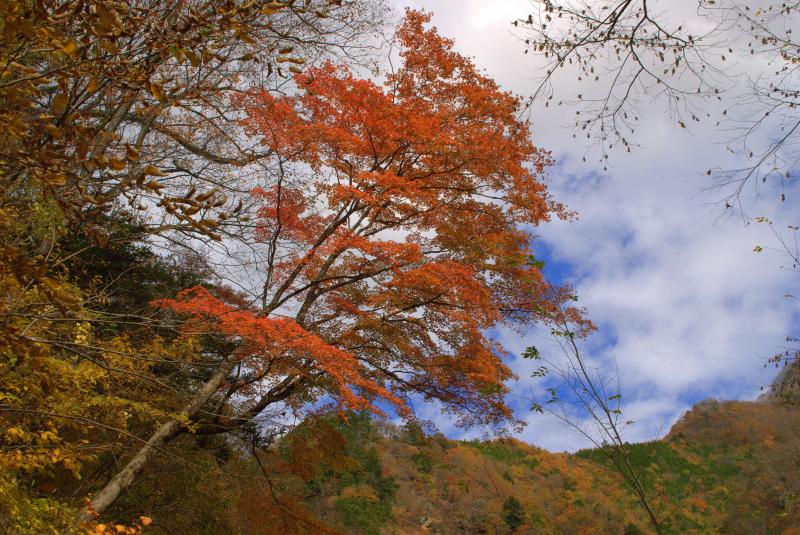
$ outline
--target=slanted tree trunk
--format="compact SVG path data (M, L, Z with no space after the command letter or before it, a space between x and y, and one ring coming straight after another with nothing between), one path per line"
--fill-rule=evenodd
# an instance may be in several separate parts
M113 503L124 490L128 488L161 448L181 431L183 424L179 419L173 419L160 426L127 464L94 496L89 505L81 510L78 515L78 523L92 520L94 516L93 512L102 513ZM181 410L180 415L191 419L195 417L200 409L217 391L233 368L236 362L228 358L207 381L188 404Z

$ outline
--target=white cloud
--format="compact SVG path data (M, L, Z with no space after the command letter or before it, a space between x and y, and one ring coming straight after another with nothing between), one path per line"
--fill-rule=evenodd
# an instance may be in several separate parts
M700 125L690 132L675 129L673 117L651 115L637 136L646 149L613 156L608 174L580 158L586 147L562 126L566 110L560 108L535 116L534 140L552 150L559 163L551 173L551 189L558 198L580 213L579 221L551 223L537 230L557 260L569 264L580 299L602 331L588 349L589 358L611 369L609 357L615 357L622 374L626 416L638 422L627 435L640 441L663 433L694 402L707 397L754 399L760 386L769 382L774 371L762 369L763 360L781 349L785 335L791 334L799 307L783 295L797 292L797 274L780 268L780 255L752 252L754 245L772 245L775 241L766 225L745 225L740 218L720 218L720 204L706 204L719 199L719 192L704 193L708 180L703 171L725 158L725 148L713 127ZM524 0L497 2L410 1L396 4L423 7L436 14L434 21L442 34L455 39L458 50L475 57L475 61L507 89L522 93L530 90L537 64L522 52L522 45L510 33L509 21L526 15L531 4ZM522 413L531 422L520 438L551 449L574 449L587 443L550 417ZM747 204L776 220L776 226L798 223L787 206L780 206L768 194L765 202ZM542 334L530 333L524 337L504 332L498 337L513 351L521 351L527 344L542 344ZM523 379L514 388L524 395L532 365L526 360L511 363Z

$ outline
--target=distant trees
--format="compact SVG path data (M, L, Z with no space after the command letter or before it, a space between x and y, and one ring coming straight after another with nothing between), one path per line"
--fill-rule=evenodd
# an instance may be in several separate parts
M525 511L520 501L511 495L504 501L502 509L503 513L503 518L506 524L512 531L521 526L525 523Z
M440 435L428 436L420 440L415 436L390 430L388 434L376 434L369 441L380 455L385 477L393 477L397 494L387 528L396 527L398 531L427 529L448 533L510 532L527 533L548 532L555 529L570 533L621 533L626 522L640 524L646 521L642 511L636 509L633 496L612 470L595 461L558 453L550 453L513 439L497 439L489 441L451 441ZM313 504L331 504L331 490L314 497ZM416 463L421 456L432 460L429 466ZM505 521L507 516L512 520L513 528Z

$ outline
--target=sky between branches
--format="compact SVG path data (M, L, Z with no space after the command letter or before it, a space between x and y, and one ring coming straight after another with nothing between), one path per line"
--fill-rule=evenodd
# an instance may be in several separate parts
M601 329L588 343L586 354L592 364L613 375L612 357L616 358L622 378L625 418L637 421L626 434L631 441L659 437L694 403L706 398L754 399L775 374L774 368L763 369L766 359L786 346L785 336L794 333L800 306L785 294L798 294L798 274L781 267L785 260L775 252L753 253L754 245L776 245L767 225L746 224L741 217L721 217L720 192L709 191L705 170L728 159L723 138L711 122L679 130L666 110L654 108L636 135L643 148L630 154L612 151L607 173L594 157L581 160L588 148L587 140L573 139L569 123L570 108L537 106L533 112L532 135L537 144L552 150L558 163L548 174L553 195L579 213L578 221L551 223L531 231L540 237L534 249L545 260L548 277L575 285L580 301ZM442 34L455 40L457 51L470 56L506 89L524 96L533 93L539 60L523 53L523 45L512 33L511 20L526 17L531 8L528 0L481 1L477 0L393 0L399 12L407 6L433 11L435 24ZM531 388L540 396L544 385L527 378L539 364L517 358L510 364L521 379L512 387L518 396L511 401L529 425L518 437L551 450L573 450L586 445L586 441L553 418L528 411ZM792 202L778 203L776 192L762 191L759 201L752 190L744 191L749 216L770 216L778 227L800 223L791 211ZM517 356L527 345L536 345L547 356L556 357L559 351L546 332L515 333L499 331L494 335ZM434 407L421 410L447 435L462 437ZM681 0L682 4L669 6L678 16L691 14L692 0ZM554 92L571 83L570 76L556 77Z

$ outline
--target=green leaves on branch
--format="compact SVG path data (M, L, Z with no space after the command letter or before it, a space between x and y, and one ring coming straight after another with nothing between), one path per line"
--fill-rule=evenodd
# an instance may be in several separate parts
M536 360L540 360L541 356L539 350L534 346L528 346L522 354L522 358Z

